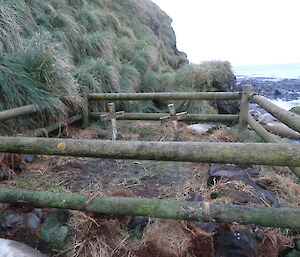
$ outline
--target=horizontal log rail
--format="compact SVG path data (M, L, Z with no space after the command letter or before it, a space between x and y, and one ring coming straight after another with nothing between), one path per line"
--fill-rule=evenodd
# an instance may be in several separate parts
M0 137L0 152L5 152L25 154L34 154L89 157L112 159L158 160L165 161L197 162L212 163L250 164L279 166L289 166L296 167L300 166L300 147L296 144L286 144L280 143L276 144L246 143L193 142L153 142L131 141L94 140L72 139L34 138L30 137Z
M37 109L35 105L28 105L20 107L19 107L3 111L0 112L0 121L4 121L19 117L21 116L35 113L37 110Z
M66 193L57 193L41 191L34 191L0 188L0 202L5 203L25 203L39 207L58 208L109 214L114 214L136 216L147 216L160 218L184 220L226 223L252 224L259 225L266 227L275 227L300 229L300 209L284 208L277 208L255 207L219 203L201 202L193 202L174 200L167 200L143 198L111 197L95 197L86 195Z
M165 93L98 93L88 94L88 99L91 100L241 100L241 92L186 92L182 93L174 92L167 92Z
M300 115L287 111L281 108L267 100L266 98L261 96L257 94L251 94L250 99L252 100L263 108L279 120L291 128L299 132L300 132Z
M237 122L239 118L239 115L234 115L208 114L188 114L181 118L181 121L197 121L216 122ZM169 113L125 113L122 117L118 117L118 120L160 120L160 118L165 117L169 115ZM88 116L92 119L99 119L100 121L100 116L104 114L108 114L109 113L95 112L90 112Z
M54 131L64 127L65 126L76 122L82 119L82 115L76 115L69 118L64 122L58 122L51 124L48 126L43 128L39 128L27 134L26 136L31 137L38 137L47 136L49 132L50 133Z

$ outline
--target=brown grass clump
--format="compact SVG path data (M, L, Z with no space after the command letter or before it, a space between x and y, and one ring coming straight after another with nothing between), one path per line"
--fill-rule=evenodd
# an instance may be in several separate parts
M212 131L214 132L203 141L205 141L209 142L210 141L217 140L221 142L235 142L234 138L232 136L226 128L222 127L219 128L219 129Z
M121 253L124 248L126 240L129 235L126 222L124 219L119 217L106 215L88 213L76 212L74 215L74 219L72 223L74 232L73 236L74 242L74 247L68 256L76 257L83 256L101 256L105 257L116 256Z
M90 256L95 257L102 256L100 257L122 256L129 236L129 232L127 227L130 221L131 217L119 215L109 215L92 213L74 212L74 216L71 222L73 226L73 236L74 246L68 256L77 257ZM108 196L132 197L134 196L131 192L123 190L108 193Z
M277 174L273 172L268 168L262 168L262 170L261 174L263 174L263 176L259 178L262 180L270 181L270 183L267 188L267 190L271 191L277 194L281 200L281 205L283 204L286 206L294 208L300 208L300 202L299 204L300 194L300 185L292 181L290 176L282 176L282 173L278 174ZM286 170L286 168L280 167L273 167L274 170L278 171L278 168L282 168L279 170Z
M140 257L146 256L153 257L158 257L156 256L165 257L208 257L213 256L213 240L211 235L204 232L200 229L194 226L192 222L159 219L155 219L153 223L148 226L142 239L131 247L129 256Z
M18 154L10 153L3 153L1 154L0 155L0 180L11 179L15 177L16 173L18 173L22 172L23 168L23 164L22 155Z
M294 247L293 238L284 233L283 230L271 228L264 228L263 231L262 239L259 246L259 257L264 257L266 256L271 257L275 257L279 256L280 252L285 249L288 248L292 248Z

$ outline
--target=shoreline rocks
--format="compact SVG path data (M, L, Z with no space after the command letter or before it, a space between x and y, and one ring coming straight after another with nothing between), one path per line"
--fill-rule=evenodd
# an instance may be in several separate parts
M253 91L254 91L270 99L275 100L280 99L284 101L290 101L300 99L300 79L278 79L266 77L253 77L239 76L237 79L237 83L239 90L242 90L242 85L249 84L253 85Z

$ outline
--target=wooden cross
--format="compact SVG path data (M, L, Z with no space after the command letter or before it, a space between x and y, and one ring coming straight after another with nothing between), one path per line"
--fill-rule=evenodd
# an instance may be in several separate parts
M180 120L186 116L187 112L183 112L179 113L176 114L176 110L175 109L174 104L169 104L168 107L170 115L168 116L162 117L159 119L163 122L170 121L172 121L174 129L175 135L175 140L178 140L179 136L179 133L178 122L176 121Z
M116 112L115 110L115 106L114 103L108 103L109 114L106 114L100 115L100 117L102 121L106 121L110 120L111 121L112 129L112 140L116 140L117 138L117 124L116 119L123 116L126 113L123 111Z

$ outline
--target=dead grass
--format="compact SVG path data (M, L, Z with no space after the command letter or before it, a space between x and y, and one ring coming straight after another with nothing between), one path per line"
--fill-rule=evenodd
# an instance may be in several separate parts
M273 192L277 195L278 195L281 201L281 205L284 206L294 208L300 208L300 201L299 203L300 195L300 185L291 180L291 178L288 174L288 172L287 168L281 167L275 167L269 168L263 167L265 168L262 168L261 174L264 174L260 178L271 182L267 189ZM277 172L280 171L279 175L275 172Z
M74 212L74 216L70 222L72 229L72 249L67 253L67 257L81 257L85 256L98 257L120 257L142 257L146 256L153 257L208 257L214 255L213 235L205 233L191 222L159 219L151 219L145 230L141 240L130 239L131 230L127 227L132 217L113 215L107 215L79 212ZM162 184L156 185L157 181L152 179L139 179L139 183L154 187L159 192L165 192L160 196L163 198L183 200L189 198L197 193L201 194L205 201L215 201L229 203L234 202L230 195L237 191L241 191L247 194L252 195L252 189L241 182L237 181L223 180L216 183L212 187L207 187L208 169L210 165L199 163L176 163L180 171L181 180L171 186ZM63 171L53 171L54 166L63 166L72 163L80 163L87 162L87 158L38 156L34 163L25 165L23 172L10 186L17 186L23 188L29 188L49 189L53 191L67 191L62 184ZM291 180L289 172L284 168L263 168L258 167L262 175L256 181L265 180L271 181L267 189L276 194L280 200L280 204L288 207L299 208L300 186ZM266 256L270 257L277 256L282 249L293 248L293 238L288 230L262 228L259 246L259 257ZM167 124L163 129L163 133L157 123L149 122L138 122L131 133L127 123L120 128L127 138L132 138L140 133L141 129L146 130L153 130L149 136L158 140L169 140L173 137L171 124ZM234 143L234 139L224 126L205 135L200 135L189 134L182 128L183 137L189 141L209 141L216 140ZM66 133L72 138L96 139L99 133L107 133L107 130L100 129L94 126L84 130L79 130L73 127L68 127ZM95 196L105 195L118 196L134 196L128 191L120 191L109 193L103 187L99 187ZM148 173L159 171L166 177L169 173L174 173L170 165L162 166L159 162L155 162L155 168L153 172L150 168ZM132 162L120 164L123 169L126 165L128 170L133 170L136 165L143 167L147 170L151 166L151 162ZM249 226L231 225L225 225L220 228L225 231L249 231ZM225 190L227 194L216 200L211 199L211 192ZM122 181L110 179L110 185ZM122 175L125 170L118 170L117 175ZM0 210L9 207L6 205L0 205ZM84 190L80 193L89 193L90 190ZM129 185L125 183L118 185L125 187ZM31 173L40 174L31 177ZM142 187L138 190L149 190ZM137 188L133 187L133 191Z
M128 228L130 217L125 216L107 215L99 215L88 213L76 212L72 221L73 227L73 238L75 243L72 251L68 253L68 256L77 257L83 256L102 257L120 256L135 257L193 257L206 257L213 256L213 240L211 235L204 232L195 226L191 222L159 219L153 219L147 227L141 240L136 241L129 238L130 232Z
M90 256L94 257L99 256L103 257L120 256L124 253L129 235L128 225L132 217L127 216L98 214L79 212L74 212L74 215L71 221L72 229L72 235L74 244L73 249L69 252L68 256L77 257L86 256ZM124 191L116 191L107 195L112 196L131 197L135 196L129 191L122 190Z

